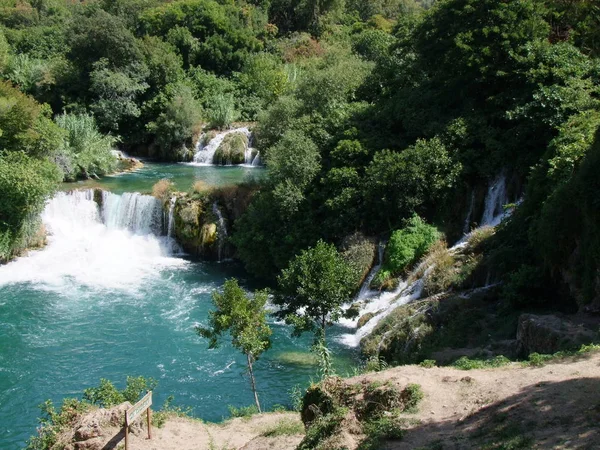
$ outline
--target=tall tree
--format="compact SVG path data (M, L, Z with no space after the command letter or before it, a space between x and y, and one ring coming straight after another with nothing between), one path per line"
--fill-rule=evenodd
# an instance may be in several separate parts
M267 323L265 305L268 298L267 291L256 291L252 299L240 286L236 279L228 279L224 285L223 293L214 292L212 297L216 310L209 313L209 327L196 327L197 334L209 340L209 348L216 348L223 333L230 332L232 345L243 353L247 358L247 366L257 409L261 412L253 369L253 365L264 351L270 348L271 343L270 338L272 331Z

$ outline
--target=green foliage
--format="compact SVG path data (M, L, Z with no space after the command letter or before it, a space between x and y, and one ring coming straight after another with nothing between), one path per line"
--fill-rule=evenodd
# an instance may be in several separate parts
M413 146L402 152L394 152L387 150L376 153L366 172L367 194L372 206L373 218L391 223L397 223L399 218L407 218L434 200L443 197L443 194L454 186L461 169L461 165L452 159L448 150L439 138L435 138L428 141L420 140Z
M186 84L179 82L165 87L164 99L161 112L154 121L147 124L146 129L154 135L155 141L159 148L158 156L162 159L180 161L186 158L186 151L185 144L192 148L192 139L195 135L199 127L201 108L194 96L191 88Z
M65 113L56 117L56 124L65 132L66 136L55 157L56 164L63 170L65 180L72 181L79 178L97 177L116 171L117 159L111 152L117 140L112 136L103 134L99 132L94 116L87 114L69 114Z
M460 358L452 364L452 366L462 370L482 369L491 368L495 368L505 366L511 363L509 359L501 355L499 355L491 359L485 360L474 360L464 356Z
M567 358L575 358L582 357L591 352L596 352L600 351L600 345L596 344L590 344L586 345L582 345L578 351L560 351L553 354L540 354L536 352L530 354L527 361L523 361L522 365L526 366L541 367L548 363L558 361Z
M68 398L63 400L62 404L58 411L50 400L48 400L39 406L43 416L39 419L40 423L37 436L32 436L27 442L26 450L52 450L58 439L58 435L65 427L72 426L79 415L83 413L89 408L89 404L73 398Z
M261 433L262 436L268 437L291 436L300 435L304 434L304 427L302 423L298 420L294 420L289 418L287 419L282 419L276 424L270 427Z
M145 11L140 16L140 26L143 32L153 35L166 35L174 30L187 30L187 40L173 40L187 66L198 65L221 74L239 70L248 52L261 50L262 44L257 38L258 29L265 24L264 19L250 5L244 15L240 8L232 3L221 3L211 0L184 0L173 3L165 3Z
M46 106L38 104L34 99L21 93L7 82L0 81L0 131L0 149L23 152L33 157L45 157L53 154L60 144L62 137L60 130L54 124L50 118L50 110Z
M414 216L406 221L403 229L395 231L392 235L386 247L385 259L383 269L391 272L397 274L401 273L413 265L424 256L432 245L440 239L441 235L434 226L428 224L415 214Z
M83 401L106 408L118 405L126 401L134 404L148 391L154 390L158 384L157 381L151 378L146 378L141 376L135 377L128 376L125 389L121 390L117 389L112 382L106 379L101 379L99 386L86 389L83 396Z
M209 122L211 127L221 129L225 129L230 127L237 117L237 113L235 109L235 102L233 96L230 94L218 94L211 98L207 111Z
M229 415L230 413L230 418L243 418L248 419L254 415L258 414L260 412L256 405L252 405L245 407L241 407L237 408L231 405L228 405Z
M271 345L270 337L273 332L267 323L265 306L268 299L268 291L258 291L254 293L254 297L250 298L234 278L225 282L223 293L214 292L212 297L216 310L209 312L209 327L196 327L197 334L209 340L209 348L216 348L223 333L230 332L232 345L246 355L252 390L255 396L256 406L259 412L261 411L256 389L253 371L253 364Z
M30 241L39 231L40 224L37 216L42 210L46 200L55 192L62 177L57 167L47 161L31 158L20 152L0 152L0 261L6 261L10 259L23 249L29 246Z
M435 360L431 360L427 359L425 360L424 360L420 363L419 364L420 367L429 368L437 367L436 366L436 362Z
M350 299L353 292L352 281L354 274L352 270L345 262L334 246L321 240L315 246L303 251L292 260L288 268L283 270L278 278L279 288L273 301L282 308L276 313L285 319L287 323L293 325L296 335L307 331L316 331L316 342L325 338L325 330L326 326L337 321L343 313L342 305Z

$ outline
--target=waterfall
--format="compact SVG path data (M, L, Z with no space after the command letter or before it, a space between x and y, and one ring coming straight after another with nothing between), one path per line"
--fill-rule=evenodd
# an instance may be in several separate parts
M168 238L173 236L174 226L174 212L177 200L177 196L172 196L170 200L168 215L167 220L167 234Z
M473 190L471 194L471 198L470 200L468 212L466 217L465 220L463 228L463 234L465 235L469 233L470 231L470 226L473 213L475 197L475 190Z
M383 259L385 248L385 243L381 241L378 245L378 259L377 263L371 270L364 281L358 294L357 295L355 300L358 301L364 300L377 294L377 291L370 290L370 285L373 280L379 271L383 263Z
M41 217L48 232L48 244L44 249L32 252L0 268L0 285L8 283L31 282L44 289L55 289L67 293L71 292L70 286L74 283L102 289L130 290L134 295L145 279L157 277L162 268L179 266L187 264L184 260L172 257L172 240L162 235L162 205L152 197L135 194L116 195L104 191L102 197L102 208L95 202L93 190L60 192L47 203Z
M260 153L258 150L255 156L252 160L251 165L253 167L257 167L261 165L261 162Z
M506 186L506 174L501 174L490 184L485 200L485 207L480 226L497 226L505 216L506 212L504 209L504 205L508 202L508 198Z
M213 202L212 209L213 213L217 216L218 222L218 261L222 261L223 251L226 240L228 235L227 233L227 229L225 220L216 202Z
M386 317L397 308L419 298L422 294L424 278L434 267L425 267L423 262L413 270L413 274L422 273L423 275L410 285L401 280L397 289L391 292L382 292L372 291L368 286L381 268L383 245L380 243L380 255L378 264L372 269L362 286L355 300L361 303L359 317L369 313L376 314L371 319L353 334L346 334L341 337L341 341L345 344L351 346L358 346L361 339L372 332L380 321ZM504 209L504 205L509 201L506 186L506 174L501 174L490 183L486 197L484 211L480 226L496 226L513 211ZM456 251L466 246L471 233L469 229L473 213L475 196L473 191L469 209L464 225L465 234L449 251ZM351 328L355 328L357 324L357 319L341 319L340 325Z
M228 134L237 133L244 133L248 138L250 143L251 133L247 127L241 127L219 133L207 143L203 143L206 139L206 133L202 134L196 146L196 153L191 164L196 165L202 165L207 166L214 165L213 162L214 154L223 141ZM251 156L248 156L248 151L252 151L249 147L246 151L246 162L248 165L248 161Z
M158 235L162 234L163 225L162 222L162 206L159 200L155 197L138 193L125 193L121 195L117 195L107 191L102 191L102 219L104 223L108 228L119 229L126 229L140 235L154 234Z

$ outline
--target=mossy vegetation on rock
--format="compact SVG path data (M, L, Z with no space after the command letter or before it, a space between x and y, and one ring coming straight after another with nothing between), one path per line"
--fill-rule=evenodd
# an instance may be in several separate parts
M200 256L211 259L216 258L218 251L217 245L218 237L218 227L208 199L200 199L185 195L178 196L174 212L174 236L176 240L186 252L194 256Z
M213 157L213 163L220 165L228 165L243 164L245 161L245 156L249 143L248 136L241 132L227 134L217 149Z
M306 428L306 436L297 449L321 450L342 448L355 449L372 449L379 448L383 440L401 438L403 432L402 428L406 419L402 414L416 412L419 403L424 397L419 385L411 384L401 387L391 382L369 382L366 378L359 381L345 380L338 377L330 377L317 384L312 385L307 391L303 399L301 416Z

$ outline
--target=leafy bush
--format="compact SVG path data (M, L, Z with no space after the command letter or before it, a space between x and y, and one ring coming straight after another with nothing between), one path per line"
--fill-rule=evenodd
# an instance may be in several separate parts
M100 133L96 124L94 117L88 114L69 114L65 113L55 117L56 124L66 132L66 138L59 150L58 163L64 171L65 180L72 181L78 178L104 175L117 169L117 159L111 152L117 140L111 136Z
M474 360L464 356L460 358L452 364L452 366L462 370L482 369L491 368L495 368L505 366L511 363L509 359L501 355L500 355L488 360Z
M429 225L418 216L414 215L411 219L407 220L403 229L395 231L392 235L386 248L385 259L383 270L387 270L395 274L399 274L407 269L425 255L432 244L439 240L441 235L434 226Z
M157 383L154 379L142 377L132 377L128 376L125 389L121 390L117 389L111 381L102 378L98 387L89 388L84 391L83 400L92 404L107 408L114 406L127 401L133 404L137 402L146 391L152 390L156 387Z
M217 94L210 100L209 105L206 111L211 128L212 127L220 129L225 129L230 127L233 122L237 119L237 113L233 96L229 94Z

